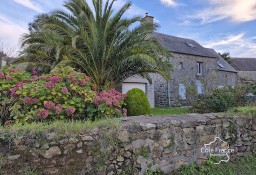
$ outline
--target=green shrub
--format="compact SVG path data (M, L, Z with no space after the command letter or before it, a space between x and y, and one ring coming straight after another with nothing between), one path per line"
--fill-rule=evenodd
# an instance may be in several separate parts
M211 94L207 95L200 96L192 105L192 111L195 112L201 113L218 112L224 112L233 107L244 105L245 105L245 91L244 91L239 88L235 89L230 89L227 88L223 89L218 89L212 92Z
M141 90L137 88L135 88L130 90L129 90L126 95L127 95L125 99L125 103L127 108L127 112L128 116L135 116L142 115L146 115L151 113L151 110L149 102L147 97L145 93Z
M10 110L13 105L19 98L15 95L14 95L16 91L23 83L21 82L22 80L25 81L29 80L31 77L32 76L28 73L15 68L16 67L8 67L6 66L1 69L0 70L0 126L1 124L3 125L8 119L10 115Z

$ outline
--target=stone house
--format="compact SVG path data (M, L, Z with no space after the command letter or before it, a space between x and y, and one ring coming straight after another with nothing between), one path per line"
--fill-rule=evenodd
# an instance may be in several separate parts
M242 82L252 81L256 80L256 58L231 58L230 63L238 72L238 76L239 76Z
M152 36L163 46L170 51L172 55L169 59L170 62L173 66L173 71L170 75L171 80L166 80L157 74L151 74L153 81L152 85L143 77L136 76L129 78L122 83L122 92L125 93L130 89L135 88L140 88L146 93L150 101L151 107L158 106L176 106L189 105L196 95L207 93L210 89L218 88L222 88L226 86L230 86L234 87L239 81L236 70L217 53L212 49L202 47L200 44L193 40L189 39L172 36L160 33L153 33ZM151 18L146 21L153 21L153 17L149 16L144 18Z
M7 63L5 59L5 55L6 56L3 52L0 52L0 69L3 65L4 67Z
M15 59L14 57L10 57L2 51L0 51L0 68L6 65L10 65Z

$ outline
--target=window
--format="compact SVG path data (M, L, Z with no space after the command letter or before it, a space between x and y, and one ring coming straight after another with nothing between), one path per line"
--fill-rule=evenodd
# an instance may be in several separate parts
M198 95L203 94L203 87L202 83L198 80L197 79L195 83L196 85Z
M186 98L186 88L183 84L179 84L179 95L181 99L185 100Z
M191 43L186 42L186 43L189 47L196 48L194 47L196 46Z
M182 70L183 68L183 64L184 63L180 62L178 64L178 68L177 66L178 70Z
M223 64L219 63L217 63L220 68L225 68L225 66Z
M202 75L203 69L203 63L201 62L197 62L197 75Z

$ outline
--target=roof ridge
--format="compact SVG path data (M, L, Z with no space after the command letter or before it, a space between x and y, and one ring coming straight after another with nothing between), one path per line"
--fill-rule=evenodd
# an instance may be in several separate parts
M231 57L231 59L256 59L256 58L248 57Z
M175 38L180 39L189 40L193 41L197 43L194 39L187 38L181 37L176 36L163 33L157 32L153 32L156 34L165 35L166 36Z

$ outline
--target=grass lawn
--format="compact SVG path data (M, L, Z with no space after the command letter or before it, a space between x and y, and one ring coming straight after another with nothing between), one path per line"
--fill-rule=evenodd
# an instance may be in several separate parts
M244 157L242 157L236 160L236 161L224 163L219 164L219 165L207 163L208 164L197 166L199 165L193 164L189 164L191 165L183 167L175 174L178 175L206 175L204 174L211 175L255 175L256 173L256 156L255 154L250 156Z
M62 120L58 120L48 123L27 123L23 124L19 123L11 125L7 127L4 127L0 126L0 137L2 133L21 133L34 132L38 133L53 129L54 131L55 129L57 133L62 133L60 134L67 133L78 133L83 130L86 129L91 129L95 127L108 126L108 127L112 126L115 127L120 125L120 120L116 118L112 118L114 119L104 119L92 122L90 121L76 121L70 122Z
M173 115L182 114L191 113L189 109L190 108L152 108L152 114L155 115Z
M238 107L229 109L227 112L228 115L231 116L236 115L249 116L253 115L251 116L255 116L256 112L256 107L254 106L247 106L243 107Z

